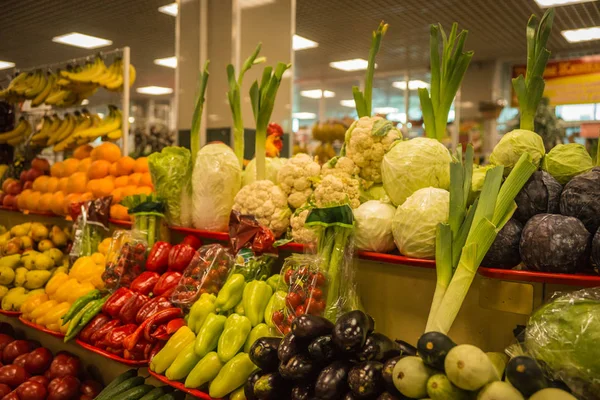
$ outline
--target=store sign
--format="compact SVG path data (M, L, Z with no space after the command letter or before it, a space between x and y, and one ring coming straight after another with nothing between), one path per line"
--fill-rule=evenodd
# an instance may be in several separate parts
M544 96L549 98L552 105L597 103L600 103L600 55L574 59L549 62L544 72L545 86ZM520 75L525 75L526 65L513 66L512 77L514 78ZM513 89L512 98L513 107L517 105L517 98Z

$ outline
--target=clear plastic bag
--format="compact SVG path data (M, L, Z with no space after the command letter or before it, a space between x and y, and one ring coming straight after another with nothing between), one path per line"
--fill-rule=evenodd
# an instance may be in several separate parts
M236 254L234 266L231 273L237 273L242 274L247 282L254 280L266 280L271 274L272 265L277 258L277 256L272 254L265 254L259 255L249 248L243 248Z
M69 212L70 216L75 222L73 227L74 233L74 237L73 244L69 253L70 258L73 262L77 259L84 256L90 256L97 251L98 246L108 232L108 221L112 196L108 196L94 200L71 204Z
M106 258L106 267L101 279L105 282L105 288L111 292L123 286L128 287L135 278L141 274L145 269L146 253L148 249L147 243L141 239L136 237L132 231L116 230L113 235Z
M176 287L171 297L171 302L179 306L186 308L190 308L199 297L204 293L217 294L225 282L234 264L233 257L224 246L217 244L211 244L200 247L189 265L185 270L179 283Z

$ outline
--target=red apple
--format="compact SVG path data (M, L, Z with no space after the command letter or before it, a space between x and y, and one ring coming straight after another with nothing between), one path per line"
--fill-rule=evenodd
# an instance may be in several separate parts
M2 205L7 208L15 208L17 207L17 203L16 199L17 199L15 195L6 194L5 196L4 194L2 201Z
M0 384L0 399L5 396L11 392L11 388L8 385L4 384Z
M15 340L8 344L4 348L2 354L2 359L4 364L10 364L20 355L28 353L34 349L32 342L25 340Z
M49 379L53 379L58 377L71 376L78 376L82 367L79 358L69 355L63 353L56 356L52 362L49 369L50 373Z
M22 354L15 358L14 362L13 360L13 365L17 365L22 367L25 368L25 365L27 357L29 353L24 353L26 354Z
M33 381L29 380L29 381L22 383L16 390L19 396L20 400L45 400L47 396L47 390L45 386L38 382Z
M33 181L26 181L23 185L23 190L32 189L33 183Z
M20 400L20 399L16 391L16 390L11 392L2 398L2 400Z
M49 394L47 398L49 400L76 400L80 394L79 392L80 382L76 377L72 376L66 376L53 379L48 386L48 392Z
M41 347L34 350L28 354L25 363L24 367L29 373L34 375L43 374L50 366L52 362L53 358L52 354L47 348Z
M11 388L15 388L30 378L30 375L26 372L24 368L17 365L6 365L0 368L0 383L5 384L11 387Z
M23 189L22 190L22 185L21 183L17 181L14 181L7 185L6 192L7 194L12 195L18 195Z
M11 178L7 178L2 184L2 190L3 192L7 192L8 185L9 185L14 182L16 182L16 180Z
M31 168L28 172L27 170L27 180L29 181L33 181L38 177L44 174L43 171L40 170L35 168Z
M48 172L50 169L50 165L48 161L48 160L41 158L34 158L32 161L32 168L34 168L40 170L44 172Z
M27 180L27 171L23 170L20 174L19 181L20 179L20 182L24 184Z
M46 387L47 387L50 381L49 379L42 375L35 375L37 376L33 376L28 380L30 381L34 381L40 383Z
M92 380L87 380L81 383L80 391L83 395L87 395L91 397L92 399L96 397L103 389L103 387L99 382Z
M94 398L95 397L91 397L88 395L81 395L79 398L79 400L93 400Z

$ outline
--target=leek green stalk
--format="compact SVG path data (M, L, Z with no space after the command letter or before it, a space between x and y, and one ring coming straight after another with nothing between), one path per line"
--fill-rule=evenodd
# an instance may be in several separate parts
M200 147L200 129L205 99L205 93L209 76L208 67L211 61L207 60L202 71L199 73L198 80L198 88L196 97L191 129L190 134L190 143L192 159L192 165L195 165L195 160Z

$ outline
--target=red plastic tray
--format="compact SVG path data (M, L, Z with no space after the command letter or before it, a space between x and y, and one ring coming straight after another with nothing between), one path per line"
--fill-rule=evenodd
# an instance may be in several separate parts
M55 337L62 338L66 337L63 333L50 330L40 325L39 325L27 320L20 316L19 319L23 324L33 329L37 330Z
M229 234L226 232L222 232L202 230L190 228L185 227L171 226L172 231L196 236L200 238L207 239L222 241L229 241Z
M358 251L358 256L362 259L386 263L408 265L408 266L428 268L435 268L435 260L413 258L395 254L379 253L375 252L363 251Z
M554 284L558 284L587 287L593 287L600 286L600 275L573 274L555 273L515 270L509 270L481 267L478 270L479 274L488 278L515 281L533 282Z
M22 313L19 311L10 311L0 310L0 314L6 316L15 318L20 316Z
M158 380L168 385L181 391L189 394L197 398L208 400L219 400L209 396L208 394L198 390L194 389L186 388L183 383L176 381L172 381L167 378L164 375L158 374L148 369L149 374L154 377Z
M27 210L23 210L22 213L26 215L28 214L31 215L43 216L50 217L61 217L51 212L33 211Z
M124 227L130 227L132 226L132 222L131 221L112 219L113 218L109 219L109 222L114 225Z
M140 367L148 366L149 360L142 360L138 361L132 360L128 360L111 353L103 350L84 342L77 338L76 343L82 347L90 351L129 366Z

